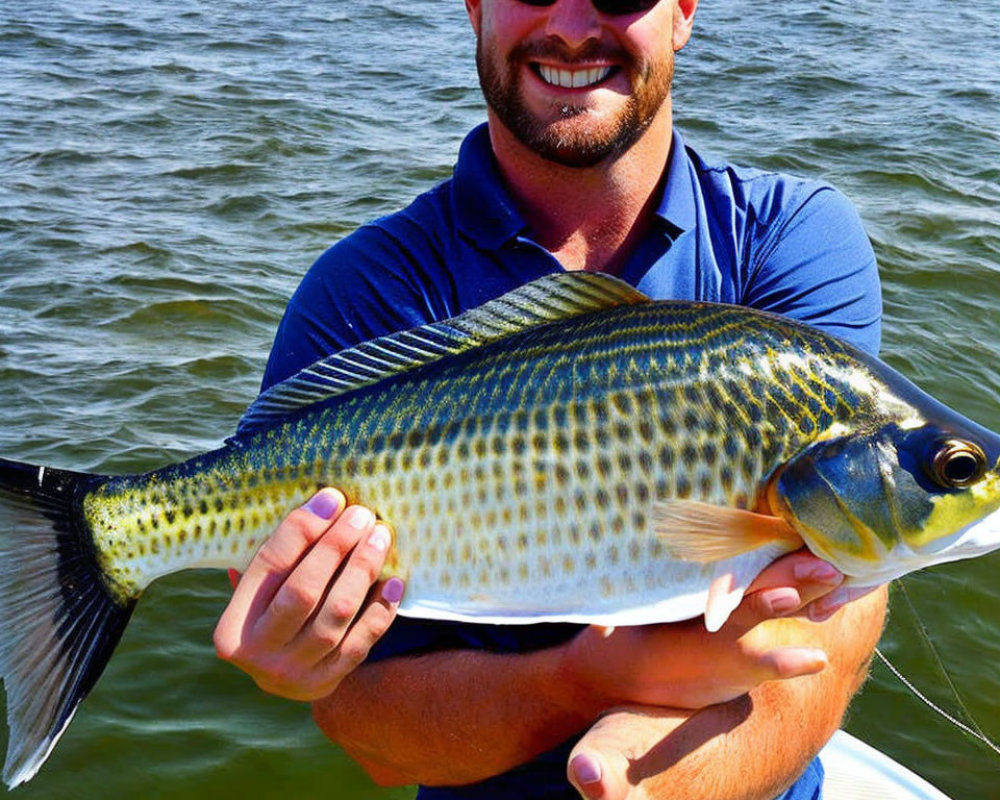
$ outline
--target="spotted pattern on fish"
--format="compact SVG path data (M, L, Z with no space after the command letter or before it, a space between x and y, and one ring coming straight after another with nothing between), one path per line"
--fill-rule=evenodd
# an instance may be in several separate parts
M646 305L552 324L356 391L192 463L135 479L107 483L86 505L105 566L119 592L132 597L153 578L187 565L242 565L281 518L321 485L338 485L353 500L370 505L394 530L394 545L385 571L407 578L408 593L458 610L488 603L513 614L532 612L543 592L553 608L579 609L590 584L602 589L583 605L608 611L620 603L632 605L675 582L676 563L669 557L650 519L654 502L667 498L692 499L741 508L756 507L765 478L790 453L870 408L876 389L834 345L820 350L811 342L788 346L796 331L775 317L754 318L728 307ZM705 568L686 564L679 569L697 573Z

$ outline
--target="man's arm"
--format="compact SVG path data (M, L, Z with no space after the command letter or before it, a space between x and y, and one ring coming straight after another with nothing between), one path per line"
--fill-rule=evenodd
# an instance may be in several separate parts
M389 659L360 667L333 694L313 704L314 719L321 730L364 767L374 781L382 785L458 785L480 781L526 762L584 729L596 718L598 710L581 703L558 677L561 653L556 649L513 655L464 650Z
M740 699L692 712L650 707L615 710L601 718L576 745L569 759L568 775L584 797L605 800L633 800L668 797L672 800L771 800L790 785L839 726L848 702L866 677L871 654L884 625L887 594L884 588L847 606L826 623L813 626L801 621L791 621L801 631L788 630L789 621L777 621L760 626L768 635L804 637L818 644L841 642L841 647L826 647L833 655L829 668L820 673L790 681L765 683Z
M624 703L641 703L702 705L740 696L763 681L812 673L824 666L813 650L781 647L802 644L792 635L771 633L757 623L782 611L776 599L792 600L794 612L829 592L841 579L839 573L822 572L823 563L805 554L793 554L769 568L728 624L717 634L708 634L699 620L679 624L617 629L608 636L591 627L565 645L529 654L505 655L465 651L396 658L359 667L332 695L313 703L315 721L328 737L341 745L378 783L445 785L478 782L525 762L587 728L601 712ZM835 623L813 623L807 642L812 648L831 645L844 634ZM771 722L789 712L783 708L755 707L751 720ZM829 702L839 703L841 714L848 699L837 696ZM809 569L822 565L818 574Z

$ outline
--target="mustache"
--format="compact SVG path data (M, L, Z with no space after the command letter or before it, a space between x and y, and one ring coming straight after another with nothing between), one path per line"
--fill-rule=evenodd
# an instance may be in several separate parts
M631 64L634 59L625 49L590 40L586 42L579 48L569 49L560 42L553 39L521 42L509 53L508 60L512 63L541 60L553 60L569 65L591 63L598 61L608 61L624 64Z

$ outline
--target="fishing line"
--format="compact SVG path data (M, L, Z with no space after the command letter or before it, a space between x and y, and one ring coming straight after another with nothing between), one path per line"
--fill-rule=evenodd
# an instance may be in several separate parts
M929 650L939 670L944 677L951 692L963 714L972 724L979 735L977 737L989 744L993 749L1000 753L997 747L987 737L964 702L946 667L936 647L930 637L929 632L918 612L902 580L899 580L899 587L917 625L918 631L925 645Z
M984 734L980 730L974 719L970 717L975 729L958 720L928 698L892 664L880 649L876 648L875 653L882 662L901 683L913 694L933 711L970 736L980 741L1000 756L1000 747L994 743Z
M971 722L971 726L961 721L932 701L897 669L877 646L875 653L892 674L915 696L941 717L973 738L981 742L998 755L1000 755L1000 747L985 734L962 699L936 648L905 587L902 580L896 580L895 584L902 594L909 608L923 642L930 651L939 670L943 675L952 694L965 717Z

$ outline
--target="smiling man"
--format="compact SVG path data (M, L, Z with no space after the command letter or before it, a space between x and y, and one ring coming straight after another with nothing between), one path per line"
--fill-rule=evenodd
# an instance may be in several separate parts
M698 0L465 0L477 41L477 60L489 122L468 134L452 177L397 213L364 226L328 250L314 265L291 301L276 338L265 378L267 387L331 352L379 335L449 317L540 276L563 269L616 273L652 297L718 301L756 306L809 322L875 352L879 341L880 295L874 257L857 215L843 197L822 183L744 169L696 154L673 128L671 89L675 54L690 37ZM608 631L568 625L488 626L397 620L366 662L313 703L315 722L383 784L422 783L421 798L652 797L730 800L818 797L822 769L811 759L837 726L861 680L884 617L885 591L852 601L836 570L806 554L792 554L769 568L722 631L708 635L701 621ZM303 697L286 678L309 683L310 667L264 650L238 664L280 695ZM336 593L336 565L312 575L312 594ZM220 628L243 631L242 611L230 609ZM311 549L303 539L287 553L292 564ZM362 604L364 591L354 586L355 608ZM332 639L326 651L335 658L339 640Z
M575 167L593 167L621 155L634 145L657 118L669 123L669 116L663 114L664 103L668 101L673 73L673 45L688 35L682 26L672 30L649 31L648 50L642 37L604 41L590 36L592 19L578 15L566 4L550 13L568 15L563 32L575 27L579 46L567 51L564 37L533 36L530 29L537 28L538 20L525 20L520 27L510 24L512 16L499 9L473 9L473 23L478 33L477 62L481 84L492 117L498 124L493 127L496 136L512 135L527 151L558 164ZM650 3L637 3L640 9Z

